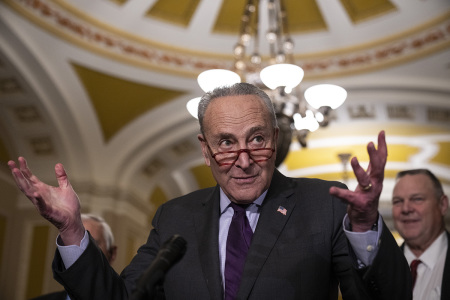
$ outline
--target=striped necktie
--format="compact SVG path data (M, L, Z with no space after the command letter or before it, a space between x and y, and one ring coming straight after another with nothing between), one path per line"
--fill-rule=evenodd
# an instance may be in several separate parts
M246 209L249 205L239 205L232 202L230 205L234 210L234 214L230 225L227 240L226 251L225 274L225 300L234 300L236 296L239 287L247 253L252 239L253 233L246 215Z

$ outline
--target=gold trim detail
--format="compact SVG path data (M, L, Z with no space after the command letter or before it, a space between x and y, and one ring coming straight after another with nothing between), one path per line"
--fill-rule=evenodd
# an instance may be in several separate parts
M353 23L359 23L368 19L390 12L396 11L397 9L390 1L386 0L373 0L369 1L365 0L340 0L346 11Z
M146 17L152 17L184 27L188 27L194 13L199 3L199 0L186 0L182 1L176 0L159 0L146 12Z
M209 53L195 52L184 49L172 47L144 39L99 22L72 7L64 1L34 0L3 0L13 9L42 28L69 42L99 54L140 67L154 70L194 77L204 70L214 68L232 69L233 63L233 55L226 56ZM296 56L296 63L302 67L310 80L335 76L340 76L377 70L399 64L443 50L450 47L450 12L445 12L441 17L401 34L369 44L327 52Z

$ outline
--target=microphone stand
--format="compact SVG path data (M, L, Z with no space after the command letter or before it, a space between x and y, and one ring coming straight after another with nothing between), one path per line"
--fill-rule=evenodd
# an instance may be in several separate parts
M131 296L131 300L135 300L154 299L160 282L162 283L164 275L184 254L186 250L186 241L180 235L174 235L166 241L158 252L157 256L152 263L143 274L139 278L136 287Z

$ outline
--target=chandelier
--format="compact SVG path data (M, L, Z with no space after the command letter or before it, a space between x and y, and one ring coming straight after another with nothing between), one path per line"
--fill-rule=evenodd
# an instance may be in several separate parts
M312 86L306 90L302 98L299 85L305 75L302 68L295 64L293 55L294 43L290 35L288 28L287 14L282 0L248 0L241 18L241 25L238 41L234 48L234 55L235 59L233 70L213 69L202 72L198 77L198 83L204 92L208 92L219 86L229 85L243 81L256 85L267 93L273 102L280 130L277 145L276 167L280 165L288 154L292 140L296 138L302 147L307 147L306 136L320 127L326 127L330 120L330 111L340 106L346 100L347 92L340 86L329 84L321 84ZM186 108L196 118L199 97L189 101ZM267 13L267 29L262 35L260 29L263 25L259 18L263 13ZM268 56L261 56L261 45L263 41L269 52Z

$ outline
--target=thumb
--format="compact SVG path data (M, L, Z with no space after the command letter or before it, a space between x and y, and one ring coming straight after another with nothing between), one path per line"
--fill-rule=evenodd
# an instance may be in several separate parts
M56 178L58 182L60 188L66 188L70 186L70 183L68 177L64 168L62 164L60 163L59 163L55 165L55 170Z

